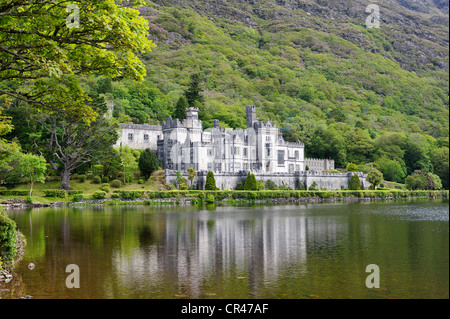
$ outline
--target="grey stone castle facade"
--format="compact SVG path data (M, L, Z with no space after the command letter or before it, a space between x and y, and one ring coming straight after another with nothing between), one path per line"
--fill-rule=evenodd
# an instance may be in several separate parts
M116 146L126 145L135 149L144 149L148 148L157 153L158 158L166 172L166 182L174 182L176 172L180 171L184 175L189 167L194 167L198 175L194 181L199 189L203 189L205 184L207 171L214 171L217 186L222 189L234 189L237 183L244 181L248 171L254 173L257 178L264 181L271 180L279 185L283 184L294 189L299 188L301 184L308 187L314 182L321 188L336 189L347 187L351 175L326 172L334 169L334 161L330 159L309 159L304 157L305 145L299 141L293 143L285 141L276 124L269 121L263 122L256 117L255 106L251 105L246 107L247 129L227 129L219 127L219 121L215 119L213 128L204 130L198 116L198 109L192 108L186 109L186 118L182 121L170 118L159 126L127 124L121 124L122 130ZM359 174L364 187L366 182L364 174Z

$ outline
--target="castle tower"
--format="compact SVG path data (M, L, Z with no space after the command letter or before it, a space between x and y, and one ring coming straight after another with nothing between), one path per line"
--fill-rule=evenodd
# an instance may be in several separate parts
M252 128L254 123L258 121L256 114L255 105L247 105L246 108L247 127L248 128Z
M186 127L191 129L196 128L201 128L201 125L199 122L198 114L200 109L191 107L187 109L186 110Z

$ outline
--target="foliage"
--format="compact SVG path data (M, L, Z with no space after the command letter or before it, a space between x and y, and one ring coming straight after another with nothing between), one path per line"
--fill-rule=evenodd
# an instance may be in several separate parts
M348 163L347 167L346 165L346 170L349 172L357 172L358 170L358 165L357 165L353 163Z
M158 160L156 154L154 153L149 149L145 149L140 155L138 165L140 171L142 175L144 175L145 179L148 179L153 172L157 170L158 170Z
M314 181L310 186L308 189L310 191L315 191L319 190L318 187L317 183Z
M208 171L206 180L205 189L206 190L215 190L217 189L216 184L215 178L214 177L214 173L212 171Z
M45 190L43 191L46 197L61 198L65 198L66 196L66 191L64 190Z
M242 182L238 182L236 186L236 190L244 190L244 184Z
M193 185L194 187L193 182L194 180L197 175L197 173L194 167L190 166L187 171L188 173L188 179L190 183L192 189Z
M278 188L278 186L271 180L267 180L265 184L265 189L270 190L277 190Z
M376 169L372 169L367 175L367 176L366 180L373 185L375 189L383 180L383 175L380 171Z
M28 85L22 86L13 85L7 88L1 86L0 94L5 94L47 111L64 111L68 116L88 122L95 118L95 113L86 103L89 99L74 75L98 73L110 77L127 76L141 80L145 75L145 68L134 52L149 52L154 45L148 38L148 23L144 18L139 16L139 11L129 6L123 6L111 0L77 1L76 6L82 21L76 22L74 7L67 7L70 3L60 0L50 2L25 1L10 1L0 7L0 38L4 39L0 45L0 81L8 80L14 84L21 84L28 80ZM133 2L135 6L142 5L143 1L137 0Z
M186 109L189 108L189 105L187 100L185 96L183 96L185 95L181 96L176 104L175 109L173 116L174 119L178 119L181 121L183 121L186 117Z
M351 190L357 190L361 189L361 183L359 178L357 174L353 174L351 178L350 177L349 188Z
M442 188L442 184L440 179L437 175L421 170L417 170L411 175L407 176L405 183L406 188L410 190L438 190Z
M100 184L101 182L101 177L96 175L97 176L93 176L92 181L92 182L96 184Z
M9 217L5 211L0 207L0 257L4 265L11 266L13 263L17 253L17 248L16 244L17 240L17 227L15 222L11 219Z
M98 191L96 192L92 195L93 199L102 199L106 198L106 192L102 191Z
M254 174L249 171L246 178L244 185L244 190L248 190L253 191L251 190L256 190L258 189L258 185Z

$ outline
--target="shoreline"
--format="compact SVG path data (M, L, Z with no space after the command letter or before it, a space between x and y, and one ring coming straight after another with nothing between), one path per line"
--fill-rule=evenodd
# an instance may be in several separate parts
M157 198L138 198L134 199L110 198L90 200L90 199L74 202L67 201L61 202L54 202L47 204L35 202L31 204L23 202L1 203L0 207L6 210L15 209L52 208L75 207L104 206L131 206L135 205L158 206L178 206L213 205L221 206L224 205L247 204L270 204L277 205L307 203L336 203L365 202L396 201L434 200L443 199L449 199L448 191L431 191L433 194L424 194L408 196L392 196L360 196L363 195L374 195L372 194L364 194L362 191L359 195L333 196L318 196L314 194L314 196L296 196L272 198L237 198L229 197L216 200L211 200L195 197L179 197ZM18 198L19 201L23 199Z

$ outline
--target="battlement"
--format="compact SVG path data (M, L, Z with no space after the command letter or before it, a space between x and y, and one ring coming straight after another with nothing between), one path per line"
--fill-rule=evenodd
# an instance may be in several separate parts
M143 130L162 131L162 126L160 125L139 124L127 123L121 123L120 125L122 129L126 129Z

